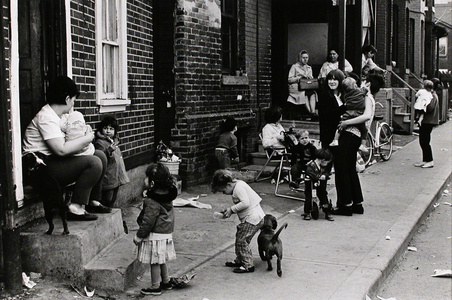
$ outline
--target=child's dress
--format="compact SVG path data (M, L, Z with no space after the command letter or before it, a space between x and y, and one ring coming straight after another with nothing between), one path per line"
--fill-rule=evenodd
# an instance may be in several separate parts
M170 189L169 194L159 194L149 191L147 197L144 201L142 210L136 221L140 227L136 235L143 239L138 246L138 254L137 258L141 263L160 264L164 264L175 259L176 257L172 235L174 228L174 211L172 201L177 195L177 188L175 187Z
M95 148L100 150L104 152L108 159L107 170L104 177L102 184L102 190L109 190L114 189L129 182L130 181L127 174L122 156L121 150L117 145L120 140L116 139L116 147L112 147L112 140L103 135L98 132L96 135L96 139L94 143Z

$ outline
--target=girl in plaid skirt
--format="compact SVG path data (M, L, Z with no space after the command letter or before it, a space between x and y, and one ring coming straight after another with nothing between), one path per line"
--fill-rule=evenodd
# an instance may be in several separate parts
M170 173L167 167L160 163L153 163L148 166L146 172L145 185L147 188L142 210L137 220L139 228L133 242L138 246L138 260L142 263L149 263L151 266L151 272L152 286L141 290L142 295L160 295L163 289L169 290L172 289L166 263L168 261L174 260L176 257L172 235L174 228L174 211L172 202L177 196L177 192L176 179Z
M245 273L254 272L254 266L252 253L249 245L253 237L262 225L265 214L260 205L261 198L245 181L234 179L230 170L219 169L214 173L212 183L212 190L214 193L220 191L228 195L232 195L232 200L235 204L223 211L224 218L228 218L234 213L236 213L241 223L237 227L235 246L236 258L233 262L226 262L226 266L231 267L235 267L234 273Z

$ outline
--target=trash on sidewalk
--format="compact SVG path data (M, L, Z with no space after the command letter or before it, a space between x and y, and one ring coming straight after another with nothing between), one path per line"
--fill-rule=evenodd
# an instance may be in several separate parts
M385 240L391 240L391 237L389 235L385 237Z
M430 276L435 277L443 277L452 278L452 272L449 268L449 270L443 269L435 269L433 275Z
M83 298L88 298L88 299L93 297L95 292L95 289L91 290L86 286L85 286L82 288L76 284L74 283L72 283L71 286L74 291L80 296Z
M446 202L443 203L446 205L452 206L452 203Z
M377 297L378 299L383 300L397 300L397 299L393 297L389 298L385 298L378 296Z
M186 287L189 282L198 274L196 273L191 273L193 274L186 273L188 274L185 274L180 277L174 278L176 277L170 277L170 282L174 287L178 288L182 288Z
M436 203L432 206L435 208L436 208L441 204L437 203Z
M198 196L187 199L179 198L179 197L173 200L173 206L176 207L188 206L197 208L206 209L212 209L212 206L209 204L202 203L195 200L199 199L199 196Z
M35 285L36 287L36 283L30 280L31 279L27 276L25 272L22 272L22 285L23 285L28 288L30 289L34 287Z
M417 252L417 248L412 246L408 247L407 248L408 251Z
M295 213L295 210L291 209L293 210L289 210L288 213Z

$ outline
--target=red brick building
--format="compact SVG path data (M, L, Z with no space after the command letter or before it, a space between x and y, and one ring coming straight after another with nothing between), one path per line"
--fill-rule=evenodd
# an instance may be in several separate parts
M341 57L347 58L359 74L361 59L361 48L364 43L374 44L379 50L375 60L382 67L396 61L399 75L407 79L406 68L421 76L429 57L422 57L425 26L425 1L385 0L128 0L121 1L67 0L38 1L31 0L10 1L2 0L2 43L0 59L1 81L0 153L1 191L1 225L10 231L35 218L42 216L42 208L38 209L35 202L28 203L22 182L21 135L29 122L45 102L45 88L56 75L69 75L78 84L81 94L74 108L83 113L88 123L94 126L106 114L113 114L119 120L121 147L131 182L121 190L118 205L123 205L140 194L145 165L154 160L155 146L162 139L182 160L179 173L185 187L208 182L215 168L214 150L219 122L227 116L234 116L239 122L238 136L240 156L243 162L257 148L258 134L264 124L263 112L272 103L283 105L287 96L287 72L299 50L306 47L312 56L310 62L316 76L330 48L336 48ZM369 20L364 25L363 14Z

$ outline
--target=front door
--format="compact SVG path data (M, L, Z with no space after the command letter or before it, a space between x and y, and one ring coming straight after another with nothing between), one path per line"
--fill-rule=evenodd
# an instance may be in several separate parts
M66 58L65 17L65 12L64 1L58 0L44 0L40 1L32 0L19 0L18 4L19 52L19 81L20 103L21 134L23 134L30 121L45 103L45 89L50 81L57 76L66 74Z
M161 139L168 147L171 140L171 130L175 125L175 98L174 87L175 83L174 72L174 20L175 0L169 1L154 1L154 94L155 112L154 116L155 120L155 141L156 145Z

